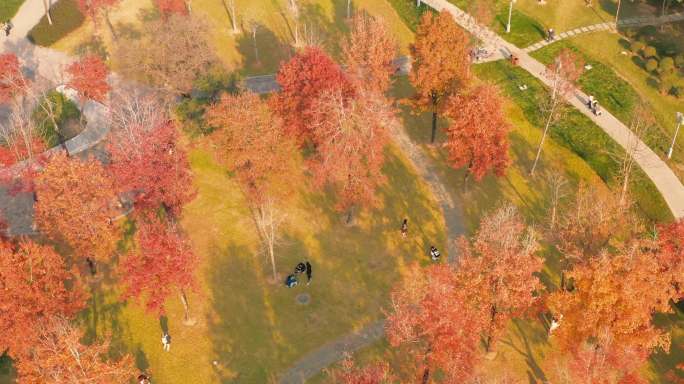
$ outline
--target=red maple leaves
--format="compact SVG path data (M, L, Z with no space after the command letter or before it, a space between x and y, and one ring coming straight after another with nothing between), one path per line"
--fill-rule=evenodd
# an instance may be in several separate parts
M110 89L107 79L109 71L106 65L99 56L93 55L88 55L81 58L67 67L67 73L71 76L67 85L77 91L82 100L92 99L101 103L104 102Z

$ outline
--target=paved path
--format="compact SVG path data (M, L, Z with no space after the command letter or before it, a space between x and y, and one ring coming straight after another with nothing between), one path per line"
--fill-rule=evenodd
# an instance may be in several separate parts
M41 78L46 79L55 85L66 83L63 68L72 62L73 58L63 53L51 49L35 46L25 37L32 27L39 22L44 13L42 0L26 0L12 20L13 26L9 37L0 36L0 53L14 53L19 57L26 76L31 79ZM84 106L82 112L87 122L85 129L77 136L65 142L64 147L71 155L90 153L109 133L110 124L107 118L108 112L106 106L93 101L87 101ZM8 234L12 236L33 234L33 193L11 193L7 187L0 187L0 210L2 217L8 224ZM23 162L12 167L0 170L0 173L8 173L27 164ZM62 146L48 150L53 151L62 150ZM0 120L7 116L0 115ZM114 81L113 77L109 80Z
M629 128L608 112L604 110L602 115L598 117L593 115L584 105L589 96L578 90L573 94L568 96L567 101L592 120L615 141L624 148L636 148L635 160L650 179L663 197L675 218L684 218L684 186L664 161L632 133ZM548 86L552 85L550 80L545 73L545 66L530 56L523 50L506 41L486 28L481 26L470 16L454 5L445 0L422 0L423 3L438 11L445 10L452 14L457 23L483 41L485 46L493 48L493 57L489 60L508 58L512 54L520 58L519 65Z
M529 53L535 51L555 42L582 34L592 32L596 32L610 30L615 30L615 22L606 22L577 28L562 32L552 41L542 40L523 49L525 52ZM618 21L618 26L623 27L635 27L649 25L658 25L666 23L684 21L684 13L678 12L659 17L644 17L630 18Z

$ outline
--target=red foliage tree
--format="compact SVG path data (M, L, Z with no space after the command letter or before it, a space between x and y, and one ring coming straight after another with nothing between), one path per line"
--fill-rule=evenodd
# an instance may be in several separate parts
M670 285L673 291L673 300L678 301L682 299L684 295L684 220L680 220L674 223L660 225L658 231L658 250L657 254L660 267L660 275L670 280Z
M106 65L98 55L88 55L81 58L67 67L66 71L70 75L70 79L67 85L77 91L82 101L90 99L100 102L104 102L110 89L107 79L109 71Z
M117 208L118 200L113 183L100 163L94 157L83 160L68 157L64 154L59 153L52 156L45 167L35 180L36 199L35 210L35 218L39 228L50 239L64 242L71 247L77 256L91 260L106 261L112 257L118 238L118 229L112 219L118 215Z
M322 94L312 106L313 113L311 123L313 138L317 153L311 158L309 163L315 182L318 186L331 185L336 190L338 197L337 210L348 212L348 222L351 218L353 208L357 206L372 206L376 202L375 191L379 185L385 182L385 178L381 171L384 163L383 151L388 139L388 128L394 121L393 111L383 96L374 93L360 92L358 99L347 99L340 89L331 93Z
M342 49L347 72L356 80L359 86L381 93L385 93L391 84L391 77L395 71L393 61L397 55L397 44L389 30L383 22L363 13L355 15L351 22L351 33L342 44Z
M384 363L379 363L366 366L362 368L357 368L352 360L347 359L341 363L342 367L332 373L334 384L389 384L395 380L394 376L392 375L388 364Z
M488 351L493 348L511 319L525 315L538 304L542 286L536 274L540 273L543 266L543 260L536 255L538 245L532 232L525 225L522 219L512 206L501 208L484 218L476 235L470 243L464 237L459 240L460 256L457 273L463 285L462 291L470 297L473 305L478 308L477 312L486 315L482 322L488 325L484 330L483 338Z
M77 4L81 12L85 15L94 20L96 20L100 13L107 10L105 9L112 7L119 3L122 0L78 0Z
M472 306L468 305L469 299L461 288L462 284L450 266L445 264L439 264L422 269L414 265L398 287L393 291L391 301L392 305L387 321L387 336L391 346L408 348L407 352L415 356L418 362L416 376L424 384L429 382L430 376L436 370L444 373L445 382L466 382L473 374L479 359L480 336L485 325L481 322L487 313L477 313Z
M450 119L450 124L447 130L448 139L445 145L448 149L451 166L455 168L467 167L465 178L472 174L476 181L480 181L487 172L492 171L498 176L502 176L510 162L508 154L508 140L507 136L511 128L504 115L502 98L494 85L483 85L475 88L466 94L459 94L448 101L446 108L446 114Z
M172 14L187 15L188 13L188 9L185 0L155 0L155 4L160 12L165 18Z
M73 276L66 268L63 259L52 248L24 240L14 248L5 243L0 246L0 289L2 296L0 303L0 336L0 351L8 350L9 355L15 358L22 356L36 341L36 325L46 318L58 315L70 317L83 308L85 296L80 286L75 281L71 288L67 288L68 281L73 281Z
M276 79L282 91L272 97L274 111L283 118L286 131L289 135L297 138L298 142L302 144L311 138L311 129L309 125L312 115L312 105L321 94L337 89L341 90L342 94L350 97L354 92L353 86L342 70L327 54L317 47L308 47L280 66Z
M19 61L16 55L12 53L8 53L6 54L0 54L0 104L10 101L17 93L21 93L23 89L27 86L26 80L22 74Z
M163 206L171 216L178 217L183 206L196 196L196 191L193 185L192 174L186 152L178 143L178 134L175 124L171 121L166 121L158 124L154 127L134 127L128 131L115 133L108 146L108 150L111 156L111 163L108 168L116 182L118 193L134 192L136 209L140 211L153 210Z
M185 320L190 322L186 291L195 287L195 281L194 274L199 262L188 240L181 230L175 223L162 220L153 215L149 215L137 221L136 239L138 248L130 252L121 263L121 279L125 289L123 296L125 299L133 297L142 301L149 312L163 314L165 301L174 293L179 294L185 309Z
M66 319L59 317L53 317L41 322L33 331L36 336L36 342L25 355L18 360L16 365L19 382L29 384L59 383L80 384L98 384L129 383L136 372L131 355L125 355L117 360L108 359L110 352L109 342L97 342L87 345L80 342L85 332L69 324Z

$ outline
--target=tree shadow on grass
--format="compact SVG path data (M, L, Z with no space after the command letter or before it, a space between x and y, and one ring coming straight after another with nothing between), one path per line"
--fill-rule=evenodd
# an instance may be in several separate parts
M241 74L245 76L250 75L254 75L269 74L277 72L279 66L282 61L289 59L294 52L288 44L279 39L277 35L265 25L257 23L253 24L244 24L240 25L243 32L237 39L237 48L243 57L243 64Z
M545 332L541 329L535 330L529 323L519 319L514 319L512 329L509 327L509 337L501 340L501 343L507 345L514 351L520 354L524 357L528 367L527 373L530 383L547 382L547 378L536 359L532 350L531 343L538 344L548 344ZM513 335L517 339L513 341Z
M84 342L88 344L103 338L109 338L111 342L110 347L110 355L115 356L128 352L128 349L125 340L129 339L128 329L121 323L122 310L126 303L117 300L116 293L115 293L102 288L98 289L93 289L86 308L79 315L79 319L84 326L85 331L84 338Z
M668 314L656 314L654 317L654 322L658 327L662 328L671 334L672 340L670 351L658 350L650 357L649 364L652 370L657 373L658 383L664 383L663 378L667 372L675 369L677 365L682 362L684 354L684 301L677 304L673 305L674 313Z

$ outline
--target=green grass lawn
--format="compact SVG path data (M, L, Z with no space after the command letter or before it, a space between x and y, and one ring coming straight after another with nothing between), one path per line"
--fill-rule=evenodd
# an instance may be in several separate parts
M25 0L3 0L0 4L0 22L4 22L11 19L16 13L24 1Z
M270 267L265 256L260 252L259 241L246 203L236 184L205 150L197 149L192 152L191 161L199 196L184 209L182 222L204 264L199 274L200 290L189 298L198 324L193 327L182 326L182 308L176 296L170 299L166 323L172 336L171 353L162 352L160 320L131 303L119 303L113 289L97 294L83 320L88 328L113 333L117 345L135 354L138 365L151 371L155 383L267 383L305 354L330 340L363 326L382 317L381 308L387 305L389 289L400 276L406 265L415 261L430 262L426 253L430 243L446 250L443 217L427 190L394 149L389 148L384 170L389 182L379 191L381 205L378 209L362 211L356 226L343 225L342 215L332 210L333 200L328 194L307 192L308 186L302 185L302 192L287 209L288 218L282 243L277 248L277 262L280 278L274 285L270 278ZM309 288L303 284L293 289L285 288L281 280L292 271L296 263L305 259L312 260L314 280ZM403 217L409 218L412 233L405 241L399 234L399 226ZM301 293L310 293L312 302L307 306L296 305L295 296Z
M568 46L580 52L595 68L585 74L581 82L581 87L587 92L597 95L602 104L624 123L628 124L632 108L640 102L646 104L656 118L657 128L645 141L651 149L664 158L670 145L675 128L675 112L684 110L684 100L660 93L656 87L656 79L637 64L640 60L629 54L625 55L620 52L627 51L624 38L613 33L601 32L576 37L564 42L546 47L532 55L547 63L562 46ZM684 140L678 140L670 165L680 179L684 181Z

